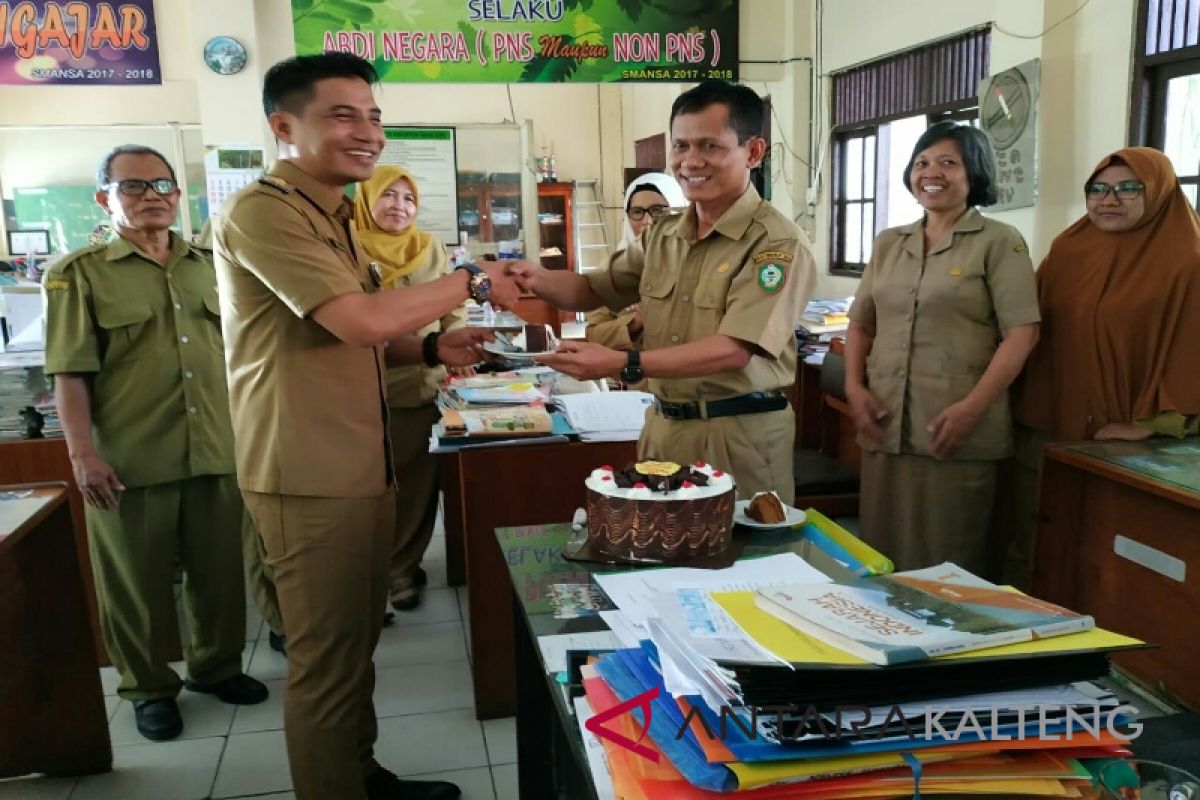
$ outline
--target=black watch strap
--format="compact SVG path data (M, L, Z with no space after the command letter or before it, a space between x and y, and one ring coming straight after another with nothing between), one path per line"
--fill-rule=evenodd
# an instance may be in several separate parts
M437 351L438 346L437 342L441 332L433 331L426 335L422 341L422 355L425 365L429 367L436 367L442 364Z
M632 349L627 352L627 363L621 372L621 379L626 384L639 382L644 379L644 372L641 365L640 356L640 350Z

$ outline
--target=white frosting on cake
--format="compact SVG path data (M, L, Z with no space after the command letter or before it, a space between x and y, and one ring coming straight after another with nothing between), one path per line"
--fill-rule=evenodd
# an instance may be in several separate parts
M665 501L695 499L718 496L734 489L733 477L726 473L714 474L718 472L709 464L691 464L691 468L709 478L709 484L705 486L695 485L669 492L655 492L647 488L620 488L613 479L613 473L610 469L596 468L585 481L586 488L609 497Z

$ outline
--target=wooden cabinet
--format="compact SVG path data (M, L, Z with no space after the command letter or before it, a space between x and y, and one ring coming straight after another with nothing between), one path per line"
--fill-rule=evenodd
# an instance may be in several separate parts
M577 271L576 262L573 200L574 182L538 183L538 213L541 244L540 262L545 268Z
M520 177L515 173L460 173L458 189L459 213L458 222L460 231L465 231L471 240L488 243L520 239L522 230Z

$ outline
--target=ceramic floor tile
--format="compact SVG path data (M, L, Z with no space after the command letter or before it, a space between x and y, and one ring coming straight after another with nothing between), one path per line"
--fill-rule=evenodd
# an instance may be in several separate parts
M464 661L402 666L377 669L374 698L377 716L381 718L448 710L473 708L473 685L468 662Z
M25 777L8 780L0 780L0 800L67 800L76 784L75 778L48 778L40 777ZM489 798L494 797L489 794Z
M184 725L180 740L193 739L227 735L234 717L235 706L220 702L216 698L191 692L184 689L177 699ZM135 713L132 702L122 702L110 722L110 734L113 746L144 744L148 742L136 729Z
M440 561L444 562L446 559L446 545L444 536L436 535L432 538L423 558L432 561Z
M291 791L292 785L284 736L282 730L230 735L212 793L212 798L226 798L285 792Z
M446 588L447 584L447 565L445 560L436 560L427 558L422 561L421 567L426 571L427 579L426 589Z
M100 669L100 675L103 692L105 696L115 696L120 680L120 675L114 667L109 666Z
M394 628L401 628L409 625L441 622L456 621L460 619L459 609L455 599L454 590L449 588L442 588L423 591L421 605L415 610L396 613Z
M260 704L237 707L230 732L234 734L276 730L283 730L283 701L285 684L284 680L266 681L270 693L267 700Z
M489 764L494 765L499 765L517 762L516 749L516 739L515 716L501 719L486 720L482 722L488 752Z
M218 738L152 743L114 747L114 770L103 775L81 777L71 796L73 800L202 800L209 795L225 743L224 738Z
M465 622L470 620L469 596L467 587L455 587L456 596L456 600L461 617Z
M271 649L267 644L266 638L270 629L264 625L258 641L248 655L249 659L246 668L247 674L261 681L281 680L287 678L287 661L286 656Z
M378 762L399 775L427 774L430 770L443 771L460 770L487 766L486 753L482 731L471 708L428 714L416 714L379 720L379 736L375 750Z
M519 792L517 764L494 766L491 770L497 800L519 800Z
M461 800L496 800L490 770L484 767L474 769L425 774L407 775L403 778L411 780L447 781L455 784L462 791Z
M374 654L374 660L377 668L422 663L436 663L448 661L460 661L466 659L462 623L457 621L397 626L384 629Z

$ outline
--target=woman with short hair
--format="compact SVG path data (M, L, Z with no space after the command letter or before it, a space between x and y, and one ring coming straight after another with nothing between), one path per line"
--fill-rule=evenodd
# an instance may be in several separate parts
M858 431L862 460L860 525L862 537L894 561L897 569L914 569L949 561L985 577L998 573L1000 553L989 541L998 464L1013 453L1013 441L1008 391L1038 337L1039 316L1033 269L1024 241L1016 228L982 216L976 207L996 203L992 152L985 135L971 127L939 122L922 134L904 171L904 183L925 211L921 220L879 233L851 310L846 347L846 394Z

